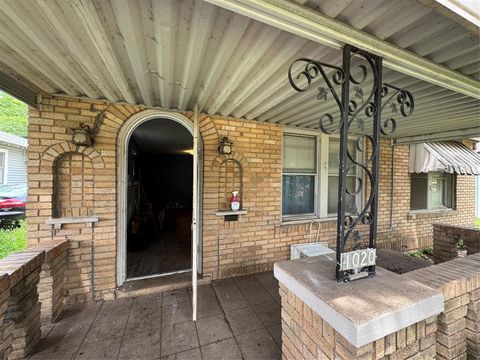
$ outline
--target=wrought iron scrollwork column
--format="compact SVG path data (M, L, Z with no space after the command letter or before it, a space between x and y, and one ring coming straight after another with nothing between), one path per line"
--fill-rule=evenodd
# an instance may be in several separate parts
M316 77L322 77L327 87L318 87L317 99L324 100L331 94L339 110L321 114L319 121L319 129L326 134L340 133L338 198L337 221L336 281L347 281L375 275L375 255L377 232L380 135L392 135L396 128L395 117L399 106L402 117L409 116L414 110L414 101L412 95L406 90L387 84L382 84L382 58L368 53L347 44L343 49L342 68L311 59L299 58L290 65L288 76L291 86L298 92L308 91ZM367 261L363 267L363 262L358 262L358 266L348 267L342 265L346 255L355 253L359 249L367 249L370 253L365 252L366 256L373 254L373 261ZM365 187L367 191L361 211L347 212L346 197L360 195ZM355 143L356 151L365 154L361 160L350 151L348 145L351 132L356 136ZM392 115L382 122L382 114L387 103L391 106ZM347 175L355 178L354 189L348 188ZM363 127L365 123L371 123L372 131L368 134ZM368 232L368 244L361 241L364 232ZM337 94L335 87L341 86L341 96ZM354 244L347 247L348 240L353 240ZM354 97L350 94L352 85L355 92ZM353 72L352 59L357 63ZM368 96L364 96L366 86ZM354 251L347 254L346 249ZM364 186L365 178L368 186ZM356 123L357 128L353 129Z

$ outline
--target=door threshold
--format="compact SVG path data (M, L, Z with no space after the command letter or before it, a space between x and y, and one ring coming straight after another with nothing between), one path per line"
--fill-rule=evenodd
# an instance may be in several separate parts
M188 269L175 271L162 273L149 275L135 277L127 278L124 283L129 283L135 281L146 279L156 278L169 276L178 274L187 273L191 273L191 269L190 268Z
M156 276L154 277L130 279L126 280L124 284L116 289L116 298L119 299L159 293L185 288L190 288L192 285L192 276L190 270L186 272L170 274L164 274L161 276ZM198 275L198 285L211 284L211 276L204 276Z

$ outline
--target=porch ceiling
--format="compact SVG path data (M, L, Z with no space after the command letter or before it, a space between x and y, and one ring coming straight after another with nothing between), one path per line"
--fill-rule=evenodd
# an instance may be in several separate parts
M333 103L318 103L313 92L299 94L293 91L287 81L287 70L290 63L298 57L309 57L331 63L340 63L340 51L297 36L200 0L144 0L140 1L118 0L113 1L73 0L0 0L0 72L32 91L142 104L170 109L189 110L197 103L203 113L266 121L291 126L317 128L320 111L334 107ZM416 0L315 0L302 2L322 13L464 75L480 85L480 38L478 33ZM416 100L415 114L399 123L395 136L402 137L464 129L479 133L480 101L384 67L384 81L410 89Z

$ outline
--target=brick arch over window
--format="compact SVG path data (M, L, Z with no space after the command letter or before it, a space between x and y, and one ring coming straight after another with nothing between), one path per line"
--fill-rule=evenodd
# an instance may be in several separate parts
M77 146L69 142L61 142L63 143L58 143L51 146L44 151L40 159L40 166L45 168L48 167L52 167L56 159L60 156L66 153L76 153L81 154L85 156L90 159L96 168L104 168L105 164L103 159L101 155L95 148L91 147Z
M106 166L100 153L96 149L89 147L77 146L69 142L62 142L51 146L44 151L40 159L40 166L44 179L41 183L41 187L47 191L52 200L49 204L47 209L52 217L86 216L91 214L93 210L95 193L97 192L93 178L97 169L102 169Z
M236 162L240 163L244 171L249 169L248 168L249 164L247 159L241 154L237 152L233 152L232 154L228 155L220 155L215 158L212 163L212 168L220 167L221 164L225 162L225 160L233 160Z

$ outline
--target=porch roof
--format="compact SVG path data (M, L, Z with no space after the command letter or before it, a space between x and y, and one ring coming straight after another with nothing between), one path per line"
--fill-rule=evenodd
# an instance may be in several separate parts
M367 0L346 1L326 0L301 1L305 6L284 0L266 1L175 0L134 2L127 0L106 1L80 0L63 1L1 0L0 5L0 87L34 104L37 93L56 94L112 101L143 104L147 106L186 111L198 104L202 113L271 122L288 126L317 129L320 112L334 107L333 101L319 104L311 92L296 94L287 82L287 69L291 62L299 57L308 57L335 64L340 62L342 39L350 39L352 44L359 47L383 44L388 53L396 56L397 62L385 57L384 81L411 90L416 100L416 112L410 117L402 120L395 134L399 138L430 134L434 124L434 132L461 131L461 136L473 136L480 133L480 69L478 24L459 19L444 9L425 5L426 1L412 0L403 1ZM246 5L270 6L264 12L283 7L286 15L302 15L303 32L293 28L287 20L277 22L271 17L259 17L258 12L244 10ZM338 31L326 36L313 36L311 27L323 21L333 21ZM352 37L332 39L343 30ZM416 70L414 63L419 63L428 74ZM409 59L411 66L399 66Z

